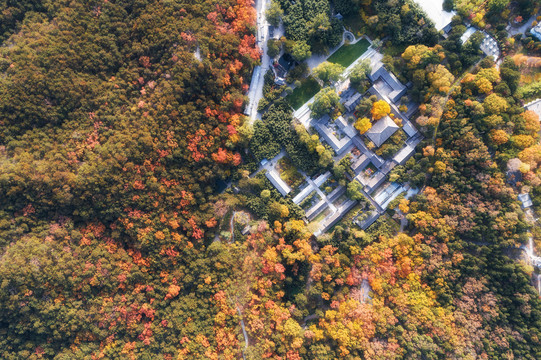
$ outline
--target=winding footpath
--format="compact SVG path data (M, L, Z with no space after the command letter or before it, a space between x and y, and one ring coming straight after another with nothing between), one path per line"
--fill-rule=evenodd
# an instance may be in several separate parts
M509 37L511 37L521 33L523 38L527 29L528 30L536 19L537 13L536 15L532 15L524 24L519 27L514 27L510 25L509 26L508 31Z
M231 236L230 243L234 243L234 219L236 215L236 213L238 212L234 211L230 220L230 228Z
M454 82L451 85L448 91L445 96L440 99L440 105L442 110L445 109L447 103L450 97L456 86L460 84L464 77L472 72L478 65L482 59L479 60L479 61L472 65L462 74L460 78L456 78ZM434 130L431 140L432 146L436 149L436 141L439 129L440 121L438 121ZM424 189L426 188L429 177L429 173L427 173L425 177L424 183L419 192L419 193L423 193Z
M239 307L237 305L237 310L240 318L240 322L245 342L245 346L243 351L242 352L243 359L245 359L245 353L244 353L247 349L249 345L247 332L246 331L242 313Z

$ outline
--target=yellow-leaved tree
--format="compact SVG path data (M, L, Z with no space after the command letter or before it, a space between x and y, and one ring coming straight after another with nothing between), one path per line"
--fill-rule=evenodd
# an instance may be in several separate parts
M370 120L368 118L364 117L360 119L359 119L355 122L354 127L362 134L366 133L367 131L371 129L372 125Z
M373 119L377 120L389 114L391 109L389 104L383 100L377 100L373 105L371 112Z

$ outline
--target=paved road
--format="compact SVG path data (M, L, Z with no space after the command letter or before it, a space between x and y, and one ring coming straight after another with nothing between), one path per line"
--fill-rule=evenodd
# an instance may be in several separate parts
M509 28L508 32L510 37L519 34L523 34L527 31L526 30L530 28L533 21L535 21L537 15L535 15L533 16L521 26L517 28L511 27Z
M262 52L260 70L256 75L256 71L253 73L258 77L256 79L252 79L251 87L248 95L249 97L249 103L247 108L249 117L251 124L257 118L258 112L257 113L258 104L263 95L264 75L270 64L270 60L267 54L268 26L265 14L268 4L268 0L256 0L255 5L257 16L256 26L257 30L256 37L257 44L260 48Z

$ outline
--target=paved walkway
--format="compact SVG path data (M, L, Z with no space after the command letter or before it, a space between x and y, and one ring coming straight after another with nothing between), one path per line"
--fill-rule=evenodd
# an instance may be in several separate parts
M294 197L292 201L296 204L298 205L303 200L314 190L312 186L309 183L305 188L301 190L301 192Z
M309 58L305 61L311 71L312 70L320 64L326 61L329 56L330 56L341 47L344 43L344 35L341 42L338 46L337 46L332 49L330 49L329 53L325 54L314 54Z
M362 194L366 197L365 198L369 200L370 201L372 205L380 215L384 213L384 209L368 194L363 190L365 189L361 189Z
M268 171L276 171L275 167L278 162L282 157L286 156L286 151L282 147L282 149L279 154L272 159L267 161L264 165L260 165L258 169L253 173L250 176L251 178L255 176L264 169Z
M327 206L331 209L333 213L336 211L336 207L330 202L325 194L320 190L318 185L309 177L302 171L299 171L305 178L309 185L313 187L320 197L320 198L326 202Z
M293 198L293 202L298 205L307 196L314 190L315 190L314 185L316 188L322 185L331 175L330 171L327 171L326 173L319 176L311 183L307 181L308 185L303 189Z
M314 236L318 237L323 233L329 230L335 224L349 211L357 204L357 201L351 200L347 200L338 208L336 212L332 213L320 222L320 227L315 233L314 231Z
M249 342L247 333L245 327L244 318L243 320L243 315L238 305L236 307L239 315L241 327L243 335L245 342L244 350L242 351L243 359L245 359L245 355L244 353L247 349L249 345Z
M308 105L314 102L315 98L315 96L310 99L297 110L293 113L293 117L298 119L305 127L307 130L310 126L311 116L311 110L310 110Z
M521 26L517 28L513 27L510 24L508 27L508 32L510 37L514 36L518 34L523 34L522 38L523 36L524 38L524 33L530 28L532 23L536 20L537 14L531 17Z
M327 172L317 177L314 181L314 182L317 186L321 186L331 175L331 173L332 172L328 171Z

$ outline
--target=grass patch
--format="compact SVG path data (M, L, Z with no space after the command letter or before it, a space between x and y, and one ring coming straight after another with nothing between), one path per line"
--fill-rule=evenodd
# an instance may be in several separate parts
M377 149L375 151L376 154L386 159L390 158L400 151L405 144L407 136L402 129L399 129Z
M319 213L320 214L313 219L315 220L312 220L313 223L320 222L324 219L331 213L331 209L328 208L323 211Z
M283 181L287 183L288 186L293 189L301 185L305 178L300 174L291 161L288 157L282 157L278 162L277 167L278 172L279 170L280 177Z
M331 176L318 188L322 191L327 195L329 194L336 189L339 185L337 180L332 176Z
M537 81L539 82L533 82L524 86L520 86L517 91L517 94L522 98L528 102L529 100L533 100L537 98L541 95L541 81Z
M296 110L298 109L320 91L321 88L318 82L312 77L308 77L301 81L301 86L295 88L291 94L286 97L286 99L291 106Z
M311 207L315 205L320 201L321 201L321 198L315 189L299 204L300 207L306 211L310 209Z
M395 221L387 214L384 214L378 218L375 223L370 226L366 231L374 240L378 239L381 236L391 237L398 233L401 226Z
M349 199L346 192L345 193L341 195L338 199L333 202L334 206L336 206L338 208L344 204L345 202L349 200Z
M331 210L328 208L327 208L315 217L312 221L312 223L318 223L322 221L325 218L331 213Z
M326 60L330 62L339 64L347 68L350 65L366 51L370 45L370 43L366 39L362 39L354 44L345 44L341 47Z

